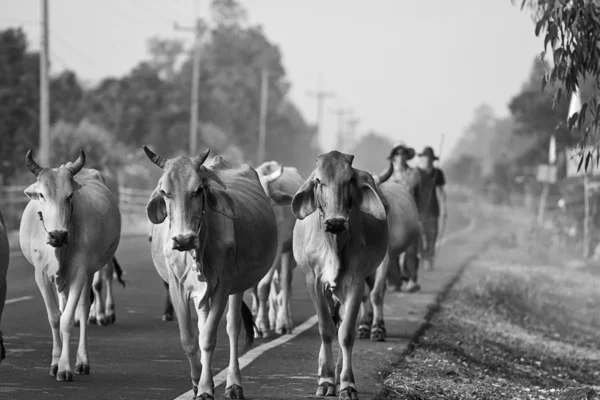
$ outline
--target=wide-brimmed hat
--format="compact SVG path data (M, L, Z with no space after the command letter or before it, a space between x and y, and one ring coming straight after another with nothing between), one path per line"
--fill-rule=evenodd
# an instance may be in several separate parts
M400 141L400 142L395 143L392 148L388 157L388 159L391 159L398 150L400 150L406 153L407 155L406 159L408 160L412 159L415 155L415 150L412 148L408 147L404 141Z
M429 146L426 146L420 154L419 152L419 156L422 157L428 157L432 159L432 160L436 160L440 159L435 155L433 148Z

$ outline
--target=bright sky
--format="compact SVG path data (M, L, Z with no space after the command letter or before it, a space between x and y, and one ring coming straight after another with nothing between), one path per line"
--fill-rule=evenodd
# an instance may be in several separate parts
M371 0L372 7L366 7L367 1L349 0L241 0L248 10L251 22L261 24L269 38L282 48L285 68L292 85L291 99L298 105L307 119L313 123L316 118L316 100L306 93L316 89L321 76L325 90L336 92L338 98L327 101L321 142L325 150L331 150L335 142L337 116L332 112L339 106L351 108L360 120L359 133L372 129L388 136L393 140L404 140L419 150L427 144L439 149L441 132L445 133L444 153L450 150L471 119L476 106L483 102L490 104L498 115L506 115L508 102L527 78L534 58L542 50L542 39L534 37L534 25L527 10L522 11L509 0L434 0L423 1ZM146 40L153 35L185 38L191 42L192 34L173 31L173 21L188 25L193 24L195 14L207 16L209 0L62 0L50 2L50 46L53 73L67 67L74 70L82 79L96 81L108 75L122 75L147 56ZM31 40L32 48L39 49L41 0L0 1L0 28L22 24Z

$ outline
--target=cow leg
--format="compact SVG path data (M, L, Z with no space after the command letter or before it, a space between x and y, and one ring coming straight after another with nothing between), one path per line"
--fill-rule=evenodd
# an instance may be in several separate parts
M217 336L217 329L227 303L230 287L225 288L222 284L218 284L214 290L211 299L210 309L200 337L200 342L202 369L198 390L201 399L214 399L214 383L212 373L212 357L216 346Z
M80 332L79 344L77 352L75 369L75 373L79 375L90 375L90 370L89 359L87 347L87 323L82 323L79 328ZM84 285L77 309L77 313L80 321L87 321L91 303L89 294L93 278L93 276L89 275Z
M373 320L373 307L370 300L371 290L371 285L367 284L365 286L361 304L361 314L360 323L358 329L358 339L366 339L370 337L370 333L371 327ZM373 281L375 277L368 277L367 280Z
M287 252L282 254L281 261L281 266L279 275L279 295L281 299L281 303L278 309L276 325L276 333L281 334L291 333L293 328L293 324L291 312L291 299L294 261L292 252Z
M94 303L93 301L94 310L92 314L91 312L88 321L91 324L96 324L102 327L104 320L104 300L102 296L103 280L103 271L104 267L101 270L96 272L93 277L92 289L94 293Z
M241 308L243 297L243 293L229 296L229 304L227 316L227 331L229 339L230 351L230 356L229 365L227 373L227 383L225 393L225 397L231 399L244 399L243 389L241 383L241 372L239 366L239 356L238 339L240 334L242 319Z
M60 335L60 321L61 313L58 301L52 283L41 269L35 269L35 280L42 295L46 307L48 318L52 333L53 342L52 355L52 359L49 374L56 377L59 359L62 352L62 345Z
M333 300L331 294L320 281L307 274L307 287L318 316L319 329L321 340L321 345L319 354L318 373L318 386L316 396L336 396L335 374L333 358L332 343L336 328L333 318Z
M399 259L399 253L390 254L388 251L382 262L375 272L375 277L372 289L370 295L370 303L372 304L373 312L373 317L370 335L370 339L373 341L385 341L386 332L383 315L385 288L385 282L388 271L389 264L391 259Z
M162 317L163 321L172 321L173 319L173 315L174 311L169 292L169 284L165 281L163 281L164 285L166 289L166 294L165 309L164 313Z
M169 286L169 294L175 310L177 318L182 346L184 352L188 358L190 366L191 376L194 394L198 392L198 385L202 369L198 354L198 345L197 334L193 326L190 310L190 300L186 293L182 293L182 289L177 282L172 282Z
M338 339L342 356L342 366L340 376L340 388L339 399L358 400L356 386L352 366L352 353L355 337L355 327L361 300L364 292L364 280L361 283L350 287L347 294L346 299L344 314L341 325L338 331Z
M114 281L113 276L113 272L114 268L111 260L111 265L107 266L107 270L104 276L104 280L106 285L106 304L104 321L103 325L114 324L116 320L115 305L113 289L113 285Z
M280 259L280 254L278 254L273 264L268 272L261 280L258 285L258 293L259 305L256 320L256 325L260 336L265 337L270 337L270 331L268 321L268 303L271 281Z
M258 293L258 285L252 287L251 291L252 303L252 308L251 310L254 317L256 318L258 311L259 304Z
M0 323L5 304L7 293L6 270L0 272ZM3 337L0 329L0 364L5 357L6 357L5 350L3 342Z
M74 316L83 288L87 282L87 277L85 273L79 273L71 278L68 288L68 294L64 310L60 318L60 331L62 339L62 352L58 364L57 381L73 381L73 375L71 371L69 344L74 322Z
M276 324L277 316L279 308L278 299L278 295L280 290L279 286L279 272L275 269L270 285L270 289L268 299L268 317L270 330L276 330Z

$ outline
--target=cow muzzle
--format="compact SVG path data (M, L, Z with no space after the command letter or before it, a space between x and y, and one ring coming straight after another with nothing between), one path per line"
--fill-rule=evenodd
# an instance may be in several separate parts
M325 231L333 234L337 234L342 232L348 230L348 219L341 217L334 217L324 220L324 229Z
M57 248L61 247L69 243L69 235L68 231L50 231L52 232L48 232L48 239L47 243L51 246Z
M180 251L188 251L199 247L199 236L192 233L189 234L179 235L172 237L173 245L172 249Z

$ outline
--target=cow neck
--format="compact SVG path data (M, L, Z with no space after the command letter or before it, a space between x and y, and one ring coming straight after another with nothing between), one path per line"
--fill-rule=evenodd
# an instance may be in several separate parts
M205 209L206 205L206 194L204 194L202 198L203 198L203 204L199 227L197 233L199 240L200 248L190 250L189 253L194 261L195 268L194 269L197 275L198 280L202 282L206 282L207 281L204 269L204 254L206 250L208 242L208 229L205 223L206 217L206 213Z

